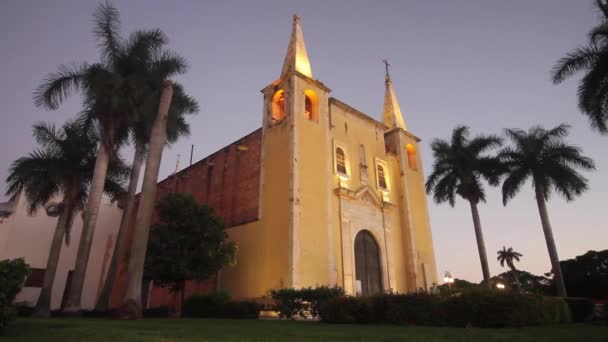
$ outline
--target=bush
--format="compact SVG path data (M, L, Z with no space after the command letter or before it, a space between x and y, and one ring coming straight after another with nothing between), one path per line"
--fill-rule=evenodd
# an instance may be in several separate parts
M168 318L169 316L170 311L168 306L159 306L161 307L147 308L142 310L142 314L144 318Z
M197 294L190 297L184 301L184 306L182 312L182 317L214 318L258 319L261 306L255 302L249 301L230 301L230 295L226 292L217 292L210 294Z
M331 299L323 306L320 317L324 322L337 323L363 323L413 325L446 326L463 327L467 326L484 327L514 327L547 323L558 323L569 322L570 318L567 304L563 299L505 292L479 291L474 291L451 296L444 296L429 294L410 294L406 295L392 294L383 294L370 297L340 297Z
M594 313L595 304L591 299L585 298L576 298L572 297L570 298L565 298L570 310L572 321L577 322L581 322L588 321L593 319Z
M0 331L16 318L16 311L12 304L13 301L23 285L24 282L30 271L29 267L21 257L20 259L6 260L0 261Z
M258 303L251 301L234 301L234 302L226 302L221 311L221 318L246 319L258 319L261 307Z
M345 291L338 287L332 287L322 286L314 288L310 287L301 289L285 288L286 289L271 290L270 293L275 303L275 310L278 311L281 318L295 319L296 317L307 318L319 316L322 308L330 299L343 296Z
M197 317L201 318L208 317L219 317L221 314L221 308L231 299L228 293L224 291L219 291L209 294L195 294L186 299L183 304L182 317Z

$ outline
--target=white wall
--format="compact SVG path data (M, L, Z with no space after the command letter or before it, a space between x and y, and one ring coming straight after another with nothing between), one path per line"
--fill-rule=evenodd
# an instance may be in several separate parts
M23 257L30 267L45 269L51 242L57 219L47 215L44 209L39 210L34 216L27 215L25 196L20 196L15 212L0 223L0 260ZM101 285L102 270L106 272L110 259L119 225L122 212L117 206L104 199L101 205L86 275L81 305L82 309L93 309ZM68 273L74 266L82 225L82 218L79 213L75 219L72 227L70 244L62 247L59 264L52 293L51 308L56 309L60 308ZM41 288L26 287L18 294L15 302L28 302L31 306L35 304Z

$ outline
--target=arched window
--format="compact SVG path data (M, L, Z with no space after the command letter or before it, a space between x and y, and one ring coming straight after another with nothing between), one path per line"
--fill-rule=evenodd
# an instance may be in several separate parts
M408 163L409 168L413 170L417 170L417 158L416 151L415 147L411 144L406 144L406 148Z
M346 158L345 153L343 149L337 146L336 151L336 170L337 172L342 174L347 175L346 160Z
M305 104L304 109L304 114L306 119L313 121L318 121L318 98L315 92L309 89L306 89L304 95Z
M378 187L381 189L386 190L388 189L387 184L385 172L384 168L382 165L378 164L377 167Z
M285 94L283 90L279 90L273 95L272 100L271 117L273 123L280 121L285 118Z

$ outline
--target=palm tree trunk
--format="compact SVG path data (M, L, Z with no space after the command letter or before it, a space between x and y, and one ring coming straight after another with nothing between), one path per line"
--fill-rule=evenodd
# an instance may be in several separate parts
M63 207L57 221L55 231L52 239L46 267L44 274L43 284L36 306L32 315L35 317L46 318L50 317L51 311L51 305L52 291L64 238L68 227L71 223L73 215L74 208L72 196L69 192L64 195Z
M157 116L151 131L148 156L145 169L140 202L138 208L133 241L128 266L126 291L121 309L120 317L124 319L141 319L141 289L151 218L154 207L156 188L161 159L166 137L166 125L168 112L172 98L173 91L171 81L166 80L163 85Z
M64 312L74 314L80 311L81 299L86 272L95 228L106 177L110 156L110 151L103 142L99 144L92 180L84 214L84 222L79 243L70 291L68 294L67 303Z
M145 144L141 142L136 142L135 149L135 153L131 171L125 210L123 211L114 250L109 268L106 277L103 288L96 305L96 310L103 311L108 310L109 301L116 273L119 265L120 259L123 255L126 247L124 241L133 211L135 203L134 199L136 193L145 152Z
M513 276L517 290L519 291L517 292L521 292L521 284L520 284L518 272L514 265L511 263L509 263L509 267L510 267L513 274Z
M535 190L537 203L545 238L551 262L552 266L552 271L554 274L558 295L565 298L567 295L566 288L564 282L558 255L554 239L546 205L543 186L537 184Z
M469 199L474 226L478 249L484 280L487 286L490 290L492 287L489 269L488 265L487 256L482 230L479 214L477 207L477 203Z

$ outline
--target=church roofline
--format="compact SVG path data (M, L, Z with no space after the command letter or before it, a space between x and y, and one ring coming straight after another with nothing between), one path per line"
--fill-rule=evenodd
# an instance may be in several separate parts
M184 168L174 173L169 175L162 180L158 181L157 185L160 185L166 181L178 176L183 176L182 174L187 172L189 169L193 168L202 163L206 162L212 156L231 146L237 144L243 140L257 133L263 129L261 127L253 131L223 147L209 154L203 158Z
M388 135L389 135L395 132L401 132L405 134L407 136L413 139L417 142L420 142L421 140L420 138L408 131L398 127L391 129L390 130L385 132L385 136Z
M333 97L330 97L329 100L330 104L332 103L346 110L351 113L355 114L361 118L365 120L373 122L373 123L384 130L390 129L381 122L362 112Z

